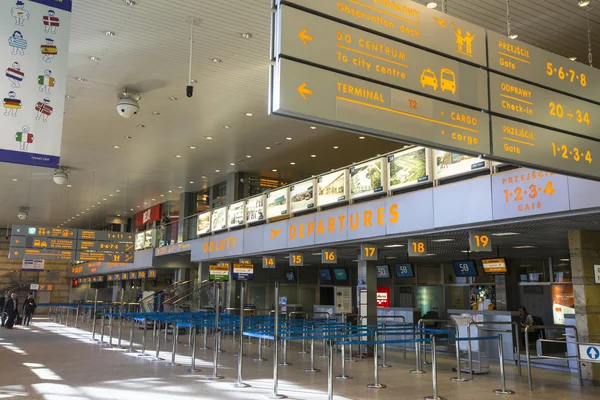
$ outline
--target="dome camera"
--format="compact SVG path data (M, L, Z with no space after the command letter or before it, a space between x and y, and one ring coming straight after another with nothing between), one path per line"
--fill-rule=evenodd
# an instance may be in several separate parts
M18 213L17 215L20 220L27 220L29 216L29 211L25 209L21 209Z
M138 113L140 109L139 103L138 103L141 98L137 93L125 90L121 95L117 103L117 112L123 117L129 119L135 117Z
M56 184L60 185L64 185L68 180L68 173L63 170L59 169L54 172L54 174L53 179Z

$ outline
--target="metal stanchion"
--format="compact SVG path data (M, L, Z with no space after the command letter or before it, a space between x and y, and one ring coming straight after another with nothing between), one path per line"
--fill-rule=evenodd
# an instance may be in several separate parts
M383 324L384 334L384 342L382 345L382 353L383 351L382 359L382 364L379 366L382 368L388 368L392 367L392 365L388 365L387 362L387 353L386 348L387 334L386 329L387 331L387 326L384 322Z
M192 346L191 360L191 364L190 368L185 370L185 372L193 373L198 372L201 370L195 368L196 356L196 324L192 322L192 329L191 327L192 337L192 341L191 348Z
M111 309L109 320L109 328L110 332L108 346L110 347L114 346L112 344L114 325L113 323L114 321L114 314L112 306Z
M533 391L532 375L530 358L529 343L528 332L529 326L526 326L524 332L524 336L526 355L527 366L528 384L529 391Z
M334 341L332 340L328 340L329 353L328 364L328 400L332 400L334 399L333 394L333 368L334 362L333 349Z
M306 324L303 324L303 331L302 350L297 353L300 354L307 354L306 347L306 333L305 328L306 330Z
M118 342L117 346L120 350L121 348L122 337L123 325L123 319L124 295L124 290L122 287L121 291L119 313L119 321L118 338Z
M259 361L259 362L263 361L267 361L267 359L263 357L262 356L262 338L259 338L258 343L258 353L257 358L254 359L254 361Z
M131 320L131 324L129 340L129 347L127 351L125 352L129 353L133 353L137 352L133 349L134 345L134 332L135 324L135 320L132 316Z
M287 361L287 354L288 340L285 339L285 337L289 337L290 336L287 332L282 335L284 337L283 348L283 362L278 364L280 365L278 366L291 366L292 364ZM288 325L285 321L283 327L287 329L289 329Z
M65 326L68 327L68 323L69 319L70 310L69 306L67 306L65 307L66 313L66 317Z
M431 341L432 353L432 377L433 391L433 395L425 397L425 400L445 400L445 398L438 396L437 385L437 366L436 347L436 343L435 336L432 335L431 337L432 343Z
M279 342L278 338L279 310L279 282L275 282L274 290L275 306L274 324L273 347L273 391L271 399L282 399L288 397L277 393L278 389L278 346Z
M416 369L409 372L412 374L424 374L427 372L421 369L422 366L421 359L421 357L420 342L415 342L416 363ZM422 333L418 339L422 339ZM415 340L418 336L415 335Z
M470 323L467 327L468 347L468 358L469 378L471 380L473 380L473 375L472 356L472 351L471 334L471 330Z
M77 328L78 321L79 315L79 307L80 306L76 305L76 312L75 319L74 328Z
M346 380L348 379L352 379L352 376L350 376L346 375L345 370L345 351L346 345L342 343L341 352L341 375L336 376L336 379L342 379ZM347 326L343 325L344 327L342 330L342 334L346 334L346 327ZM345 323L345 313L342 317L343 322ZM330 351L331 353L331 348Z
M160 362L165 360L162 358L160 358L160 328L161 330L160 320L158 321L158 327L157 334L155 339L156 343L156 350L155 357L151 360L154 362Z
M244 316L244 306L243 308L244 300L244 294L245 290L246 282L242 281L241 283L240 296L240 301L241 305L240 309L239 326L239 334L238 357L238 369L237 382L233 386L237 388L243 388L251 386L242 382L243 356L243 338Z
M100 343L100 344L104 345L104 339L105 321L105 313L103 309L101 320L101 331L100 336L101 334Z
M462 374L460 360L460 349L459 340L455 340L456 354L456 365L457 377L455 377L451 378L451 381L456 382L463 382L468 381L468 379L462 378Z
M146 348L146 344L147 338L146 340L147 334L147 320L148 319L144 318L143 323L144 325L143 330L142 345L142 349L140 354L138 354L138 356L143 357L150 356L145 352Z
M310 369L306 369L305 372L312 373L319 372L322 370L314 368L314 357L315 353L314 348L314 340L315 328L313 324L312 329L312 335L310 349L310 355L311 353L310 360Z
M378 347L379 347L377 343L375 343L374 348L374 383L372 384L368 384L367 387L370 388L379 389L386 388L386 385L382 384L379 383L378 376ZM377 342L378 340L378 334L375 330L374 337L374 341Z
M200 350L207 350L210 348L207 346L207 342L208 330L207 326L204 326L203 329L203 347L200 348ZM206 324L206 320L202 323Z
M183 347L190 347L192 344L192 329L190 326L188 333L188 343L183 345L185 346Z
M220 343L220 330L219 326L220 310L220 296L221 286L220 282L216 282L215 295L215 331L213 337L213 343L214 347L213 352L213 375L207 377L207 379L212 380L217 380L224 379L224 377L218 375L218 358Z
M93 309L92 324L92 341L96 341L95 337L96 331L97 307L98 289L95 290L94 303Z
M501 381L501 388L492 391L496 394L511 395L516 393L514 391L506 389L505 372L504 360L503 347L503 341L502 334L498 335L499 356Z
M172 353L171 362L167 364L166 365L170 367L176 367L182 365L178 363L176 363L176 353L178 340L178 336L179 330L176 322L172 324L173 336L173 342Z

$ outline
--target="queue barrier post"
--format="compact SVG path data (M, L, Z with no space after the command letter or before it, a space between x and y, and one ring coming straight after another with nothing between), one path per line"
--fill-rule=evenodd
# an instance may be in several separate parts
M136 352L133 347L134 347L134 332L135 324L135 320L132 316L131 321L131 323L129 339L129 347L127 351L125 352L130 353L134 353Z
M420 348L421 343L420 341L416 341L415 346L416 368L416 369L410 371L411 374L424 374L427 372L423 370L422 371L421 354L421 346ZM415 339L417 339L417 337L421 339L423 338L423 334L422 333L418 335L415 335Z
M445 398L438 395L437 380L437 366L436 343L435 335L431 335L432 359L432 375L433 395L425 397L425 400L446 400Z
M345 352L346 344L342 344L341 351L341 366L342 372L341 370L341 375L336 376L336 379L344 379L342 380L352 379L352 376L350 376L346 375L345 370ZM346 333L345 324L342 329L342 333L344 334ZM342 319L345 320L345 314ZM331 355L330 353L330 357L331 359ZM331 353L331 348L330 351Z
M70 308L67 306L66 308L65 306L66 313L66 317L65 326L69 327L68 326L69 316L70 312Z
M105 321L105 313L103 309L101 320L100 344L104 345L104 339Z
M460 347L459 340L455 340L456 354L456 365L457 377L450 378L452 382L464 382L469 380L462 377L461 365L460 360Z
M203 328L203 347L200 348L200 350L208 350L209 348L207 344L208 328L209 327L205 326Z
M528 336L529 326L526 326L524 332L525 347L526 353L527 368L528 378L528 385L529 391L533 391L532 373L531 368L530 354L529 347L529 340Z
M108 346L111 347L113 346L112 342L113 338L114 323L114 310L112 306L110 310L109 323L109 330L110 330Z
M280 365L278 366L290 366L293 364L289 362L287 360L287 355L288 351L287 350L288 346L288 342L289 341L284 338L283 345L283 362L278 364ZM284 321L283 325L285 329L286 328L289 328L288 323ZM282 335L285 337L290 337L289 333L285 334Z
M221 285L220 281L215 283L216 286L214 291L215 293L215 331L213 337L213 374L206 379L213 380L220 380L225 378L218 375L218 355L220 351L220 336L221 332L220 327L220 299Z
M78 328L77 327L79 316L79 305L76 305L76 312L75 319L74 328Z
M313 373L320 372L320 369L318 369L314 368L314 353L315 355L314 347L314 343L315 327L313 324L312 329L312 331L310 349L310 369L306 369L305 372L309 373Z
M374 383L372 384L368 384L367 387L370 388L375 389L379 389L386 388L386 385L382 384L379 383L378 368L378 347L379 347L377 343L378 341L378 335L377 331L375 331L374 336L374 343L375 341L374 349Z
M185 372L192 373L199 372L200 370L195 368L196 358L196 333L197 331L196 324L192 322L192 327L189 332L192 332L191 355L191 363L190 368L185 370Z
M122 337L123 325L123 318L124 298L124 290L122 287L120 298L119 317L118 338L118 342L117 346L120 350L121 348Z
M143 357L149 356L149 354L146 354L145 349L146 351L147 335L147 320L145 316L142 322L143 322L143 329L142 346L142 350L140 354L138 354L138 356Z
M155 357L151 360L154 362L160 362L165 360L162 358L160 358L160 331L161 327L160 320L158 320L158 327L157 334L155 339L156 343L156 350Z
M238 367L237 382L233 386L237 388L245 388L251 386L242 382L243 360L243 352L244 342L243 338L244 318L244 306L243 308L246 282L242 281L241 285L240 294L240 298L241 306L239 320L239 333L238 356Z
M387 327L386 323L383 323L384 337L384 341L382 345L382 353L383 351L382 358L382 364L379 366L382 368L388 368L392 367L392 365L388 365L387 362L387 353L386 349L387 333Z
M333 394L333 370L334 362L333 349L334 341L332 340L328 340L329 355L328 358L328 400L334 400Z
M177 363L176 362L176 354L178 339L179 333L179 329L176 321L171 324L173 330L172 339L173 344L172 349L171 362L167 364L166 365L170 367L174 367L181 366L181 364Z
M278 366L279 368L278 359L278 338L279 332L278 328L279 322L279 282L275 282L274 295L275 303L274 324L273 347L273 391L271 399L281 399L288 397L283 395L278 394Z
M98 290L98 289L95 290L94 303L93 309L92 324L92 341L96 341L95 337L96 333L97 306Z
M263 361L267 361L267 359L262 356L262 337L259 337L258 344L258 353L257 358L254 359L254 361L262 362Z
M500 367L501 383L501 388L493 390L493 393L498 394L507 395L511 395L516 393L511 390L506 389L505 370L504 362L503 343L503 339L501 333L498 336L498 346Z

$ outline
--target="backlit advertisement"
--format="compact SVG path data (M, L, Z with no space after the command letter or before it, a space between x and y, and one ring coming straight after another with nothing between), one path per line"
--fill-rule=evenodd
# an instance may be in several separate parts
M261 221L265 219L265 195L260 195L246 200L246 223L251 223Z
M337 171L321 176L317 178L317 205L321 207L339 202L348 200L348 170L343 170L341 171Z
M350 177L350 185L351 189L350 194L351 199L359 198L383 192L385 191L384 175L383 164L384 166L383 158L373 160L354 166L349 169Z
M290 187L290 209L292 213L310 209L315 207L315 181L316 180L312 179L307 181L301 182Z
M422 147L416 147L393 154L387 157L388 163L388 190L393 190L405 187L412 186L428 182L431 180L430 162L430 150Z
M135 249L136 251L145 249L144 248L145 236L145 232L140 232L135 234Z
M211 228L211 212L206 212L198 215L197 226L197 235L200 235L209 233Z
M244 217L244 202L242 201L229 205L227 213L227 225L229 228L239 226L245 224Z
M435 180L443 179L455 176L471 173L471 172L488 168L488 162L481 159L455 153L437 150L433 150L433 174Z
M553 314L554 324L565 325L565 314L575 314L573 286L570 284L556 284L551 286L551 290L553 301Z
M270 192L267 195L266 205L267 211L266 210L267 219L274 218L288 214L289 188L285 188L281 189Z
M214 232L221 230L227 229L227 221L226 217L227 213L227 207L222 207L213 210L211 218L211 230Z

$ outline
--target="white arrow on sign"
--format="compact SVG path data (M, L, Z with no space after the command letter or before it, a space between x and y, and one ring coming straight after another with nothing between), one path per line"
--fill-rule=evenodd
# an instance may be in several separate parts
M585 344L580 344L579 347L581 360L600 361L600 350L598 346Z

